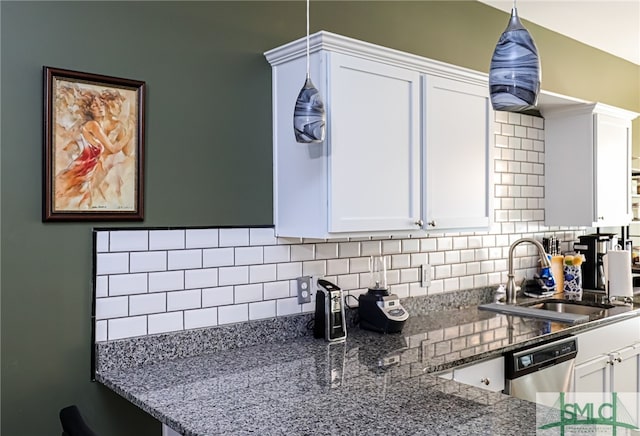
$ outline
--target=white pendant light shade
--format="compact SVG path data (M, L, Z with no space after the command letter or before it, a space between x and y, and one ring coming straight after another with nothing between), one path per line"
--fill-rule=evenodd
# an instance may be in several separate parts
M323 141L325 136L326 114L323 102L319 92L310 79L309 54L309 0L307 0L306 7L306 78L303 86L296 100L293 118L294 132L297 143L319 143Z
M541 70L537 47L531 36L520 21L514 4L508 26L502 34L498 42L492 57L489 74L490 97L494 110L514 112L522 112L534 108L537 102L541 79Z

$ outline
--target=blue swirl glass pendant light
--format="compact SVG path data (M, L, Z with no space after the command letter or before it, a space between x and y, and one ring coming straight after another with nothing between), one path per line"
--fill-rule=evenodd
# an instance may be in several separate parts
M323 102L319 92L310 79L309 54L309 0L307 0L306 5L306 80L296 100L293 119L295 138L298 143L319 143L323 141L325 136L326 114Z
M514 0L513 6L509 23L507 27L500 37L491 60L489 76L490 97L494 110L514 112L521 112L535 107L540 89L541 75L540 61L536 45L531 36L519 20Z

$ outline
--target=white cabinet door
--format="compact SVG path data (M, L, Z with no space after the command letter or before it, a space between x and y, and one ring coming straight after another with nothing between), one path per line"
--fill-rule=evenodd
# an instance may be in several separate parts
M488 93L488 87L435 76L425 76L425 123L424 127L425 147L425 205L426 228L435 230L446 229L488 228L490 220L491 178L491 153L493 142L491 131L493 116Z
M494 392L498 392L504 390L504 357L500 357L487 360L467 366L453 369L453 380Z
M545 224L549 225L598 227L605 226L621 226L628 225L632 218L630 199L630 177L631 121L637 114L600 104L577 105L569 109L563 108L544 113L545 119Z
M596 142L596 163L597 167L595 180L596 186L596 222L601 226L628 224L632 217L629 191L630 193L630 126L628 121L602 114L596 114L594 123Z
M329 116L327 120L329 165L329 232L346 232L416 230L420 214L420 76L417 72L338 53L330 53L329 59L328 92L327 103Z
M611 364L609 355L600 355L600 356L575 366L574 373L573 392L586 392L590 393L597 392L610 392L611 384L611 379L610 370Z
M640 343L638 343L611 353L612 362L612 392L640 392Z

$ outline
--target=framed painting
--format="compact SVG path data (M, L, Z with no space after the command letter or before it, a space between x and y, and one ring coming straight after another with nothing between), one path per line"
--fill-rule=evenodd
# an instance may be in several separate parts
M142 221L144 217L143 197L144 175L144 128L145 82L60 69L44 66L44 98L43 221L110 221L123 220Z

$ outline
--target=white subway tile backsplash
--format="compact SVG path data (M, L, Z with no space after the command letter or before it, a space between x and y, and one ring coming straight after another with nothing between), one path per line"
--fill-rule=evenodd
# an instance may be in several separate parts
M307 244L305 245L292 245L290 248L291 257L291 261L295 262L298 261L302 261L313 260L315 257L315 244Z
M114 340L138 336L147 335L147 316L136 316L134 317L120 318L108 320L108 340Z
M323 276L327 274L326 269L326 261L322 260L316 261L309 261L303 262L303 267L302 271L303 275L316 275Z
M404 269L400 270L400 282L402 283L406 283L415 282L419 281L419 269L417 268L406 268L408 269ZM408 286L407 289L408 291Z
M234 249L233 247L224 248L203 249L203 267L208 268L208 267L227 266L231 266L235 264Z
M450 264L455 263L459 263L460 261L460 251L449 251L445 252L445 263Z
M334 259L338 257L338 243L327 243L323 244L316 244L316 248L315 259Z
M239 247L235 249L235 265L244 265L263 264L263 247Z
M446 278L451 277L451 266L449 265L439 265L435 267L435 279L442 279Z
M96 232L95 235L95 250L97 253L104 252L108 252L109 250L109 233L107 232Z
M96 319L98 320L110 318L126 317L128 314L129 305L128 305L128 296L117 297L96 298Z
M429 254L427 253L412 253L411 255L410 266L415 267L419 267L420 265L427 264L428 262L428 258Z
M220 325L248 321L248 304L237 304L239 305L224 306L218 307L218 322ZM296 303L297 306L297 300Z
M291 315L292 314L302 313L302 307L297 303L297 298L292 298L280 299L276 300L277 304L276 309L277 316Z
M346 274L349 273L349 259L330 259L332 260L327 260L326 267L327 274L332 275Z
M421 240L421 251L424 252L428 252L435 251L437 248L437 239L433 238L424 238L422 239Z
M264 246L264 263L271 263L290 262L290 251L291 247L287 245L277 245L273 246Z
M168 252L168 270L189 269L202 268L202 250L198 249L193 249L191 250L173 250Z
M408 268L411 264L411 258L410 254L397 254L391 256L391 263L386 266L389 268L397 269Z
M273 245L277 244L277 240L275 237L274 228L250 228L249 231L249 237L250 245L255 246L262 246Z
M166 312L167 310L167 305L166 303L167 299L165 293L154 293L152 294L136 295L129 297L129 315L131 316L148 314Z
M290 296L290 285L289 281L278 281L274 282L264 283L263 288L263 296L264 300L274 300L280 298L285 298Z
M201 307L201 289L194 289L190 290L167 292L167 311L174 311L199 308Z
M429 263L432 265L440 265L445 263L445 259L444 252L432 252L434 253L429 253Z
M342 275L338 276L338 279L336 285L344 290L356 289L360 286L359 275L357 274L350 274L346 275Z
M214 248L218 246L218 229L188 229L185 234L186 240L185 248L189 249L196 248Z
M338 257L343 258L360 257L360 242L343 242L338 244Z
M148 252L134 252L130 253L130 272L144 272L165 271L167 268L167 251L150 251Z
M276 301L260 301L262 302L249 303L249 319L252 320L271 318L276 317Z
M234 287L234 304L258 301L263 300L262 283L258 283L260 284L241 285Z
M216 269L218 268L203 268L205 269L184 270L184 288L187 289L203 288L217 286L219 282L218 274L221 273L224 268ZM229 283L222 283L220 280L220 284L231 284Z
M202 307L206 307L228 305L233 304L234 298L234 290L233 286L223 286L219 287L209 288L202 289Z
M96 255L96 274L99 275L125 273L129 272L129 253L100 253Z
M400 298L405 298L409 297L409 285L408 283L405 283L401 284L397 284L390 287L390 292L397 295Z
M107 297L108 295L108 276L97 276L95 279L95 292L96 290L95 296L96 298Z
M155 334L183 330L184 326L183 321L183 312L179 311L180 312L169 312L160 314L148 315L148 328L149 334Z
M185 248L185 230L153 230L149 232L149 250L160 250L183 249Z
M253 265L249 266L249 283L261 283L268 282L276 280L277 274L277 268L275 264L269 264L265 265Z
M415 253L420 251L420 239L406 239L402 241L402 247L401 252L404 253Z
M366 241L361 243L361 256L374 256L382 254L381 241L378 240L374 241Z
M285 263L277 264L277 280L282 280L293 279L302 276L302 262L293 262L289 263Z
M466 269L467 265L465 264L453 264L455 265L451 265L451 275L454 277L461 277L466 275L467 271Z
M130 231L111 231L109 237L109 251L114 252L145 251L149 249L148 236L149 232L146 230L136 230Z
M147 274L123 274L121 275L115 275L109 276L109 295L112 296L137 294L142 293L146 293L148 289L147 282Z
M191 310L186 310L184 313L184 325L185 329L192 329L216 326L218 322L217 317L218 309L214 307L210 308Z
M233 228L231 229L219 229L219 247L228 247L249 246L249 228Z
M218 269L218 284L221 286L229 285L246 284L249 282L249 266L237 266L235 267L222 267Z
M396 254L401 253L402 247L402 241L400 240L383 240L382 243L382 254L385 255Z
M108 334L107 336L108 328L107 329L108 322L105 320L99 320L101 321L96 321L95 328L95 341L98 342L103 342L108 340Z
M184 289L184 279L185 271L169 271L167 272L163 272L149 273L149 292L167 291L180 290Z

